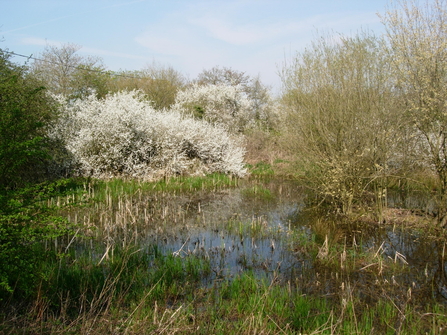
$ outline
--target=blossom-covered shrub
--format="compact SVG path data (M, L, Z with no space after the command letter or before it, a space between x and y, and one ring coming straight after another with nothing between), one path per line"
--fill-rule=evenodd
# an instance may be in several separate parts
M248 97L239 84L234 86L222 84L212 84L204 85L195 84L182 91L178 92L175 104L173 108L187 114L193 115L197 118L201 118L215 125L220 125L225 127L230 131L234 133L239 132L254 126L255 115L253 103Z
M158 174L167 175L171 174L221 172L242 176L245 172L243 165L244 150L241 138L230 134L223 128L203 121L187 117L176 111L157 111L148 104L141 92L132 91L130 92L120 92L98 100L93 94L82 100L70 101L63 101L60 122L54 130L53 136L62 140L72 157L72 161L67 163L79 174L100 177L118 176L150 177Z

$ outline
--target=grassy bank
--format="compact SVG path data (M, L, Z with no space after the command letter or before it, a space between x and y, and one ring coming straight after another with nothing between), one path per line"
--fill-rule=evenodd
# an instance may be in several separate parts
M262 279L248 272L229 279L216 279L203 286L203 281L211 274L207 260L190 255L182 258L157 253L156 247L149 250L116 250L113 259L100 262L88 258L71 255L45 264L48 279L40 285L36 297L26 305L15 303L13 308L2 308L0 331L5 334L27 333L32 334L193 334L298 334L441 334L447 322L445 307L437 303L421 306L413 303L410 289L402 303L379 291L386 289L387 284L383 283L378 287L378 298L370 302L365 301L358 287L348 281L343 281L336 295L304 294L308 278L298 277L293 281L284 282L277 273Z

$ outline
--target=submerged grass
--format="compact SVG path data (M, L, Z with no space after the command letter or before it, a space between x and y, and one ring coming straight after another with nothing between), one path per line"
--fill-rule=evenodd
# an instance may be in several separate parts
M245 197L251 197L264 201L271 201L275 199L274 195L272 193L269 189L264 187L260 185L255 185L255 186L248 188L244 189L242 193Z

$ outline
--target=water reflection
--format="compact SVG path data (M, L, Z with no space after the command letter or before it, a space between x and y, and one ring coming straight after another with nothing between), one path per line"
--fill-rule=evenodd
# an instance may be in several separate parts
M202 281L204 285L211 285L222 279L229 279L243 272L250 271L262 277L281 281L306 294L318 294L335 299L346 287L357 288L358 297L366 302L373 301L382 295L403 301L410 295L414 299L435 299L447 302L447 289L445 253L445 241L437 238L431 238L422 230L413 230L400 227L364 223L340 222L338 218L320 217L305 209L305 193L296 185L289 181L247 181L236 188L211 192L198 192L174 196L162 195L144 197L140 195L138 199L129 199L128 210L132 213L124 219L119 217L121 208L126 208L126 204L117 207L108 215L116 221L104 231L104 240L110 239L114 243L136 243L143 246L155 246L165 254L172 254L177 257L199 256L210 261L212 273ZM393 194L388 203L394 205L417 206L421 208L430 208L430 202L399 197ZM319 251L326 251L326 256L320 256Z

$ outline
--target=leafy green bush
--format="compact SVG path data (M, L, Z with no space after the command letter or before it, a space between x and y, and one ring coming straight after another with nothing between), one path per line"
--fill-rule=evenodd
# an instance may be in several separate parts
M45 248L45 241L51 241L55 238L69 233L70 227L66 219L54 214L54 209L46 204L49 198L66 192L72 187L72 183L69 179L50 183L40 184L6 192L0 193L0 300L10 294L22 298L32 296L39 283L45 278L45 274L40 267L42 260L56 255L57 250Z
M69 185L66 181L40 184L49 177L48 170L52 150L50 141L46 136L48 127L56 117L56 105L37 80L28 74L26 67L17 66L10 61L8 53L0 49L0 301L5 295L13 293L22 297L32 294L39 280L43 277L39 267L39 260L47 255L41 242L66 233L66 221L54 215L52 209L44 205L44 201Z
M55 103L45 94L44 89L34 78L28 75L26 67L20 67L9 62L9 55L0 49L0 188L13 188L22 186L30 182L43 179L49 158L49 143L46 137L46 128L56 116Z

